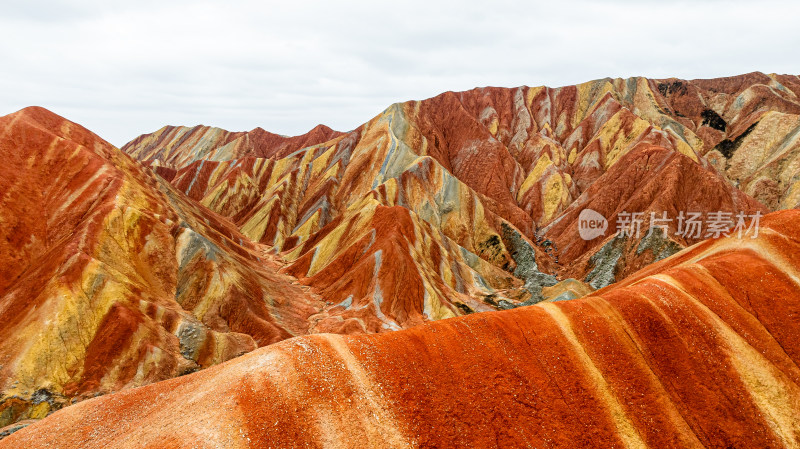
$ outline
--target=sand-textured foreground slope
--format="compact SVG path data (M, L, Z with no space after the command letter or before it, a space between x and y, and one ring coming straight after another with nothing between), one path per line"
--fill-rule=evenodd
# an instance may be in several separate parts
M72 401L165 379L203 368L288 337L308 333L309 317L318 312L323 302L313 298L290 277L276 273L280 266L225 219L189 199L134 160L80 126L40 108L29 108L0 118L0 196L0 426L26 418L39 418Z
M437 448L618 447L674 447L755 448L800 447L800 211L775 212L763 219L757 239L725 238L703 242L655 264L616 285L580 299L446 320L392 333L356 336L314 335L288 340L192 375L83 402L63 410L0 441L0 447L164 448L215 447Z

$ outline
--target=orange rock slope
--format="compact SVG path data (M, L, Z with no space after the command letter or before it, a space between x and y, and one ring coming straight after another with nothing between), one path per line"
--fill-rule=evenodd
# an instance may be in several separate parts
M192 375L83 402L63 410L0 441L0 447L166 448L199 447L254 447L420 448L463 447L498 448L535 447L679 447L738 448L797 447L800 443L800 274L800 210L772 213L762 220L758 235L705 241L649 267L620 283L580 299L440 321L393 333L360 336L314 335L288 340Z
M76 400L178 376L237 356L258 347L308 332L310 316L318 312L323 304L288 276L276 274L280 265L226 220L185 197L147 169L84 128L40 108L29 108L0 118L0 152L5 159L0 169L0 324L0 427L24 418L41 418L51 411Z

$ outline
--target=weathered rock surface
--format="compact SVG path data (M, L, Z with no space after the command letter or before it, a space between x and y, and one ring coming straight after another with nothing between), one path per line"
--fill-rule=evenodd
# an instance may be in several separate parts
M501 216L507 209L463 183L434 158L417 152L406 143L416 131L406 128L405 109L395 105L365 125L347 136L301 150L283 159L248 158L226 161L197 161L169 175L173 185L202 204L230 218L248 238L273 247L290 265L284 270L299 278L334 306L314 318L320 323L314 330L357 331L389 330L418 324L427 319L436 319L524 303L536 289L530 285L538 272L547 285L556 281L541 273L536 254L547 264L547 259L523 231ZM520 224L531 234L530 224Z
M361 336L313 335L285 341L191 375L87 401L62 410L1 440L0 447L165 448L202 447L339 447L343 448L468 447L655 447L794 447L800 444L800 320L800 211L776 212L765 217L758 237L711 239L654 264L618 283L584 298L434 322L398 332Z
M682 154L661 147L641 146L630 151L588 188L562 214L539 232L557 245L559 258L572 262L564 265L562 275L584 279L595 288L600 288L622 279L643 267L709 237L709 214L722 213L735 222L737 213L748 215L769 212L765 207L727 182L721 175L698 164ZM589 240L581 238L579 228L580 212L586 209L596 211L608 220L608 229L604 236ZM691 212L702 213L699 231L678 234L681 214L687 216ZM641 212L638 230L633 224L624 236L617 232L624 223L621 218L622 213Z
M482 88L460 93L448 92L430 99L396 104L355 130L326 141L304 140L309 145L290 154L273 153L269 158L242 158L223 148L197 150L197 145L174 145L173 140L144 136L125 146L125 150L145 162L153 162L153 154L169 153L174 160L193 160L191 164L156 169L176 187L235 223L251 239L271 246L291 263L321 244L333 244L338 239L317 237L318 233L338 235L356 222L367 227L355 234L371 232L368 220L356 220L361 208L402 206L412 212L416 236L430 233L416 226L429 226L457 245L441 245L449 260L458 260L463 250L489 263L470 267L476 275L445 281L458 294L477 294L505 307L540 300L542 288L551 286L560 278L579 278L599 287L621 279L640 268L706 237L686 238L676 234L675 222L663 238L648 233L649 213L665 213L675 221L680 212L764 213L770 209L751 197L756 196L773 209L791 203L793 116L800 111L797 77L756 74L710 80L604 79L562 88ZM610 219L610 231L602 238L584 241L578 237L578 213L589 206ZM641 212L645 219L640 237L612 241L618 213ZM497 278L490 266L504 270L523 282L530 299L515 284L478 281ZM412 272L430 262L415 262L396 251L388 264ZM293 273L319 292L330 288L318 278L294 269ZM376 300L374 294L356 290L335 295L353 296L356 305ZM447 304L445 290L425 288L432 303ZM382 321L391 328L404 326L404 316ZM460 314L472 310L450 304L441 309ZM744 194L733 186L740 178L746 185ZM338 266L351 263L331 259L320 262ZM765 145L771 128L778 143ZM773 114L782 125L771 126L768 115ZM403 308L425 309L419 297L414 305ZM726 147L726 157L718 158L718 146ZM443 271L426 267L435 279ZM386 304L383 315L394 306Z
M0 152L5 158L0 170L0 324L0 427L25 418L39 418L72 401L170 378L218 363L265 345L308 332L310 316L319 312L323 303L302 289L292 277L276 273L282 264L244 236L229 221L190 200L134 160L85 129L41 108L29 108L0 118Z

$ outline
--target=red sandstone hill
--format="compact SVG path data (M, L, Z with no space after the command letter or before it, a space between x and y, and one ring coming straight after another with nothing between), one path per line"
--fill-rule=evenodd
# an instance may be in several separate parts
M224 361L265 345L308 332L310 315L318 313L323 303L298 286L293 278L276 273L280 265L224 218L193 202L134 160L85 129L43 109L32 107L0 118L0 149L5 161L0 167L0 324L0 427L23 418L43 418L48 412L79 399L170 378Z
M708 240L649 267L624 281L585 298L441 321L393 333L357 336L317 335L295 338L191 375L83 402L65 409L0 441L0 448L23 447L141 448L238 447L436 448L449 447L513 448L522 447L669 447L748 448L793 447L800 445L800 320L800 211L783 211L764 217L758 238Z

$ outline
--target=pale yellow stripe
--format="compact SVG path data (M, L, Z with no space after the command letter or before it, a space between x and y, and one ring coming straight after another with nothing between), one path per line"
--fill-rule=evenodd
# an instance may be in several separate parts
M540 305L555 321L564 335L573 347L578 358L583 361L583 366L596 388L597 397L604 402L609 413L616 427L618 435L623 442L626 448L643 448L647 447L638 431L631 421L601 373L585 350L573 331L569 320L555 303L544 303Z
M667 284L691 300L714 325L714 330L720 334L720 339L726 346L726 350L735 369L751 396L755 405L759 408L770 427L787 448L800 448L800 388L745 340L723 320L706 306L685 291L679 281L667 275L660 274L651 277Z
M369 447L394 448L403 448L416 447L409 439L404 436L400 430L388 404L373 385L369 375L352 353L341 335L325 334L314 338L324 338L335 352L351 376L354 388L359 393L353 396L356 401L360 402L359 406L354 406L353 410L358 410L361 420L361 428L368 438Z
M632 350L640 353L649 352L648 348L628 326L627 322L617 309L602 297L595 296L585 299L586 303L592 307L609 320L613 320L631 341L633 347ZM669 419L680 433L679 438L682 447L703 447L693 430L689 425L670 397L670 400L661 404L661 408ZM649 365L648 360L642 357L639 362L641 367L648 373L646 375L665 397L669 397L669 393L666 390L661 380L655 373Z
M726 251L731 251L742 252L746 250L750 250L766 261L772 264L784 274L790 278L794 283L800 287L800 274L793 264L780 255L781 251L777 248L766 242L768 241L760 236L768 236L785 239L785 236L771 229L762 227L759 231L759 237L755 239L746 236L741 239L736 237L721 239L715 242L715 244L704 250L699 252L693 257L669 268L680 267L685 267L696 264L702 260ZM624 286L634 285L646 281L653 276L647 276ZM700 242L684 250L685 251L691 251L694 247L704 243Z
M90 188L96 188L95 182L102 176L106 174L106 165L103 165L86 181L67 198L62 202L60 206L50 213L50 217L57 217L61 211L65 210L70 206L84 193Z

